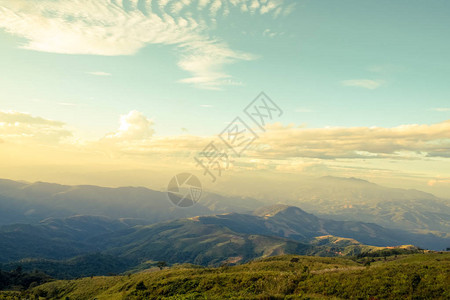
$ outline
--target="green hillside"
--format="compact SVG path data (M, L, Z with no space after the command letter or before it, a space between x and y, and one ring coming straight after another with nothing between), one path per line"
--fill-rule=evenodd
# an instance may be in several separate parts
M428 253L422 254L391 256L385 258L372 258L370 265L367 257L357 261L344 258L331 258L285 255L256 260L239 266L211 268L186 265L175 266L161 271L156 268L129 276L95 277L69 281L55 281L38 286L21 293L22 297L34 299L63 299L151 299L320 299L328 298L341 299L450 299L450 253Z
M0 268L4 270L13 270L20 266L24 272L33 272L38 270L54 278L61 279L70 279L84 277L116 274L120 274L128 270L136 264L133 261L99 253L94 253L75 257L70 259L64 260L34 259L25 259L5 264L0 264Z
M154 260L159 261L166 261L170 263L192 263L200 265L219 265L232 259L233 263L244 262L256 258L284 254L305 254L311 247L307 244L278 237L236 232L225 227L213 224L204 224L195 220L184 219L135 228L131 233L127 231L122 235L116 234L111 237L107 236L105 242L98 238L99 243L106 243L106 253L112 255L138 261Z

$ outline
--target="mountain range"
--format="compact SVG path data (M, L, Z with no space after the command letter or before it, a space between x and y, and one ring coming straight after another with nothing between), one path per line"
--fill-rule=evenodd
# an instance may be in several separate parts
M338 220L372 222L388 228L394 228L423 233L431 233L442 236L450 237L450 196L446 199L440 198L428 193L417 190L384 187L361 179L326 176L306 182L299 182L292 192L296 198L287 198L283 202L290 205L299 206L306 210L319 216L328 217Z
M67 217L79 214L84 215L101 215L113 218L141 218L150 223L202 215L208 215L232 212L249 213L261 207L279 203L297 206L318 216L337 220L370 222L389 228L393 228L420 233L430 233L442 237L450 237L450 199L444 199L418 190L389 188L356 178L344 178L327 176L307 181L299 180L288 196L255 199L255 198L221 195L205 191L201 201L193 207L184 209L175 208L167 199L166 193L139 187L131 187L109 188L85 185L79 186L71 186L40 182L32 183L0 179L0 225L22 222L27 223L38 222L49 217Z
M96 216L76 216L65 218L49 218L37 224L21 224L0 226L0 262L11 268L20 264L27 269L38 268L54 275L64 266L74 268L73 274L81 274L86 276L89 269L96 275L103 275L91 269L94 264L100 272L117 273L156 261L165 261L171 264L178 263L191 263L201 265L213 265L243 263L259 257L265 257L284 254L296 254L330 256L356 255L380 250L414 241L418 243L423 242L424 236L389 230L372 223L337 221L319 218L296 207L280 205L258 209L253 215L233 213L173 220L147 225L137 224L137 220L113 219ZM442 239L442 244L449 241ZM89 263L94 258L95 264Z
M51 217L63 218L75 215L99 215L117 219L122 218L142 219L149 223L153 223L180 218L229 212L249 212L265 204L255 199L237 197L224 197L217 194L205 192L201 202L192 207L180 209L168 201L166 192L156 191L140 187L131 187L109 188L89 185L71 186L41 182L31 183L0 179L0 225L15 223L37 223L44 219Z
M450 240L445 233L419 232L416 227L408 231L399 226L395 228L388 228L375 223L358 220L335 220L334 216L343 216L324 213L319 216L307 212L295 206L283 204L267 205L261 201L248 198L227 197L208 193L199 205L186 209L177 209L167 199L165 193L136 187L118 188L107 188L92 186L68 186L44 183L30 183L1 180L0 185L0 248L0 267L12 269L19 265L28 270L39 269L59 278L72 278L81 276L100 275L143 269L161 260L170 264L187 263L202 265L214 265L244 263L256 258L284 254L293 254L331 256L357 255L410 244L415 245L406 247L412 251L420 251L417 247L440 250L450 245ZM441 213L443 220L447 220L444 206ZM343 179L346 184L356 179ZM326 178L334 183L340 179ZM373 186L369 183L361 182L363 186Z

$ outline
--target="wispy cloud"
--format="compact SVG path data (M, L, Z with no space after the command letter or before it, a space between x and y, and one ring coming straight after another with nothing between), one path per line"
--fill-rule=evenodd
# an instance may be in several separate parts
M433 186L443 184L450 184L450 178L436 178L438 179L433 179L429 180L427 184L429 185L427 186Z
M241 60L252 60L258 57L254 55L242 52L235 51L229 48L225 43L217 41L205 39L201 39L183 44L182 43L181 50L182 55L178 65L183 69L190 72L193 76L189 78L182 79L180 82L192 84L207 89L220 89L221 86L226 85L239 85L239 83L233 80L231 76L222 71L223 66Z
M88 74L96 76L110 76L113 74L101 71L94 71L92 72L87 72Z
M264 151L252 154L268 158L272 157L281 159L301 157L329 159L344 158L382 158L405 159L422 159L426 157L438 157L445 158L450 157L450 120L430 125L411 124L390 128L377 127L323 128L300 128L275 124L268 126L266 133L262 135L257 142L267 146Z
M449 112L450 110L450 108L442 107L440 108L434 108L430 109L431 111L444 112Z
M295 109L295 112L304 113L308 113L313 112L313 110L306 108L299 108Z
M275 32L270 29L267 29L263 31L263 36L271 38L273 38L279 35L281 35L284 33L279 33Z
M381 81L366 79L356 79L352 80L345 80L340 83L345 86L358 87L372 90L377 88L381 86L382 84L382 82Z
M4 141L9 142L21 143L29 141L35 143L58 142L62 139L70 136L73 134L65 128L65 123L59 121L51 120L40 117L33 116L27 113L12 111L0 111L0 136Z
M247 7L247 11L254 14L274 14L287 13L292 9L291 5L285 5L284 0L271 0L261 1L235 0L220 1L216 0L193 0L170 1L166 0L122 1L96 0L0 0L0 28L28 40L21 48L39 51L68 54L113 55L132 55L149 44L175 45L180 55L178 65L193 76L179 81L202 88L217 89L221 86L235 83L223 70L224 65L238 61L256 59L255 55L231 49L225 41L210 37L208 25L215 22L216 16L220 14L225 17L234 6L234 12L243 11L242 7ZM93 75L106 76L105 72L89 72Z

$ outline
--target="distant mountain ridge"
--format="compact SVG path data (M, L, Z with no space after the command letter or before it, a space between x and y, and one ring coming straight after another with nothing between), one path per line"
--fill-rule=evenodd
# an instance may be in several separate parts
M231 212L249 213L261 207L277 203L298 206L318 216L345 221L359 221L375 223L384 227L400 229L420 233L431 233L441 237L450 237L450 199L442 199L421 191L383 187L365 180L354 178L344 178L327 176L306 182L301 182L290 192L296 195L295 199L257 200L250 198L223 196L206 192L198 204L186 209L178 209L168 201L166 193L141 187L131 187L109 188L88 185L70 186L39 182L31 183L0 179L0 225L20 222L27 223L38 222L47 217L68 217L76 214L87 215L103 215L115 218L145 219L150 223L202 215L211 215Z
M190 217L200 215L214 214L228 212L250 212L264 204L260 201L246 198L234 197L224 197L216 194L205 192L201 202L192 207L181 209L174 206L169 200L165 192L156 191L141 187L128 187L110 188L86 185L72 186L41 182L31 183L0 179L0 225L16 223L36 223L48 217L62 218L77 215L101 215L115 218L145 219L149 223L155 223L167 220Z
M290 192L296 195L296 199L287 199L280 201L287 205L299 206L316 215L337 220L370 222L378 224L384 227L413 231L420 233L432 233L437 235L450 237L450 194L447 200L428 193L413 189L388 188L357 178L346 178L326 176L306 182L299 182L298 186Z

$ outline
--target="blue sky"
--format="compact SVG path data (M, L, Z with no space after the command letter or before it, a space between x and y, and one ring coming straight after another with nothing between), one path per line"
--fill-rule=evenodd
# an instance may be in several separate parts
M64 1L12 1L0 0L0 64L2 75L0 79L0 110L19 112L63 122L74 138L81 141L99 140L118 129L120 116L136 110L150 120L154 137L171 137L183 135L210 136L217 134L261 91L265 91L285 112L278 121L284 125L305 126L310 129L377 127L389 129L404 125L433 125L450 120L450 37L450 1L352 1L238 0L220 1L214 0ZM448 141L446 135L428 142ZM447 144L434 151L446 152ZM447 178L450 174L444 170L439 176ZM413 148L404 151L432 151Z
M213 134L262 89L280 103L286 113L282 122L306 123L311 127L334 126L391 126L414 123L433 123L447 119L450 113L431 110L449 106L450 92L448 81L450 42L448 38L450 4L446 1L287 1L297 4L287 16L247 14L235 9L229 16L218 16L216 25L209 28L206 34L225 42L233 49L254 55L255 59L227 64L222 68L240 85L222 85L219 91L208 90L177 82L190 75L177 66L178 53L174 45L148 44L139 49L136 54L115 56L65 54L17 49L27 41L22 37L2 32L0 36L2 70L8 70L0 82L4 108L25 111L50 118L62 120L78 128L85 128L83 134L99 137L116 127L118 116L134 108L156 120L157 135L176 134L183 127L196 134ZM347 80L372 80L381 83L376 89L346 86L341 83ZM94 76L88 72L106 72L112 76ZM212 105L208 109L199 105Z

